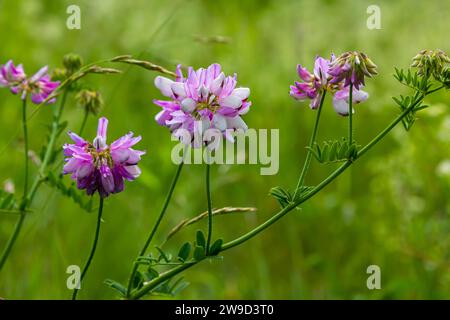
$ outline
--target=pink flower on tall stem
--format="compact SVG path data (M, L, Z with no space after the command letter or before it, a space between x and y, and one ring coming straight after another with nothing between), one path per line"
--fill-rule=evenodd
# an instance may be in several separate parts
M311 109L317 109L320 105L320 103L325 92L329 92L333 94L333 107L338 114L344 116L348 115L349 103L349 87L346 86L344 80L336 81L330 74L330 70L336 58L332 54L329 60L317 56L315 62L314 71L312 74L305 68L300 65L297 66L297 71L302 82L296 82L290 86L290 94L294 99L302 101L305 100L311 100L310 105ZM368 94L354 86L352 92L352 96L353 104L363 102L368 99Z
M92 144L70 131L69 135L76 144L65 144L63 148L66 159L63 171L64 174L71 174L71 178L77 181L77 187L80 189L85 189L88 195L93 195L97 190L102 198L106 197L113 193L117 193L123 191L124 187L124 179L131 181L137 178L141 172L137 164L145 152L133 149L131 148L141 140L141 136L133 137L133 133L131 132L115 141L110 145L106 145L106 137L108 121L105 117L99 119L97 135Z
M236 88L236 76L225 76L219 64L212 64L206 69L202 68L195 70L189 66L187 78L183 77L180 64L177 68L175 81L161 76L155 77L155 85L163 95L170 98L170 100L156 100L152 101L163 109L154 118L159 124L165 126L177 137L177 129L183 129L188 131L192 134L196 132L201 134L206 130L212 128L219 129L228 140L235 141L230 132L239 129L246 130L247 126L241 117L249 111L251 103L248 99L250 92L249 88L240 87Z
M34 75L28 78L25 73L22 65L15 66L12 60L9 60L5 65L0 66L0 87L8 87L13 94L20 94L22 100L25 100L28 94L30 94L32 103L40 104L52 94L55 89L59 86L60 82L53 82L48 74L48 67L46 66L42 68ZM53 98L46 103L53 103L57 99Z

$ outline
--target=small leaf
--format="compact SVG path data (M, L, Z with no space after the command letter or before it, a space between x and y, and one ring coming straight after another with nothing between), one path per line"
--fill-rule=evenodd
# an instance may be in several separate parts
M288 205L292 202L292 197L289 191L286 190L279 186L275 187L274 187L270 190L269 194L276 198L282 208L286 207Z
M221 239L217 239L210 248L209 252L210 253L208 254L213 256L219 254L223 243L223 240Z
M188 242L186 242L180 249L178 254L178 258L183 261L187 260L187 259L189 256L191 249L191 244Z
M133 288L138 288L142 287L144 281L144 277L141 272L137 271L134 276L133 283Z
M205 248L206 246L206 242L205 237L202 231L200 230L198 230L196 234L196 244L201 247Z
M205 258L205 251L204 247L198 246L196 246L194 250L194 254L193 255L195 260L199 261Z
M144 273L144 277L146 281L150 281L154 279L159 277L159 275L158 271L151 267L149 267L147 271L147 272Z
M105 284L118 292L121 296L125 296L126 294L127 289L121 284L115 281L110 279L106 279L104 282Z

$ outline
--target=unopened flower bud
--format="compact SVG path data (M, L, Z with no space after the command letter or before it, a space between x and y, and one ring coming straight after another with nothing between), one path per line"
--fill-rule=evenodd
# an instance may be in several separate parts
M88 112L93 113L91 114L97 115L101 109L103 105L103 100L101 95L99 91L90 90L86 89L84 89L80 91L76 97L80 106Z
M64 81L67 77L67 70L63 68L57 68L53 70L51 74L51 78L57 81Z
M71 53L64 55L63 62L63 64L66 69L68 74L70 75L81 68L82 64L83 64L81 56L77 54Z
M377 67L366 54L356 51L350 51L342 54L331 63L328 73L331 75L332 79L330 83L338 83L344 80L345 81L344 86L354 85L358 91L360 86L365 84L364 79L366 77L371 77L377 74Z
M418 74L423 76L428 77L432 75L437 79L439 79L443 72L446 64L450 63L450 59L448 55L443 51L439 49L434 50L423 50L418 53L414 58L413 56L411 67L418 67Z

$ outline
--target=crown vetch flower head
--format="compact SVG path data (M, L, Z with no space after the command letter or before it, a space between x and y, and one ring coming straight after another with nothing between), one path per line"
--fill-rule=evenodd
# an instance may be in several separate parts
M124 179L131 181L137 178L141 172L137 164L145 152L133 149L131 148L141 140L141 136L133 137L133 133L131 132L115 141L109 146L106 142L106 136L108 121L105 117L99 119L97 135L92 144L70 131L69 135L76 144L65 144L63 147L65 157L64 174L71 174L71 178L77 181L77 187L80 189L85 189L88 195L91 195L98 191L101 197L106 197L113 193L117 193L123 191L124 187Z
M360 87L365 85L365 77L371 77L377 74L377 67L366 54L356 51L350 51L344 53L334 60L329 69L329 74L332 78L330 82L334 84L344 81L344 88L352 84L358 91Z
M434 50L423 50L418 53L412 60L411 67L418 67L418 74L428 77L432 75L437 79L439 79L444 70L445 65L450 62L450 57L443 51L439 49Z
M31 99L33 103L38 104L42 103L59 85L59 82L53 82L48 74L48 67L46 66L42 68L35 74L29 78L27 78L22 65L15 66L12 60L10 60L5 65L0 66L0 87L8 87L13 94L20 94L22 100L25 100L28 93L31 95ZM53 103L57 99L53 98L48 101L48 103Z
M290 86L290 95L297 100L311 100L310 105L311 109L317 109L319 106L323 96L327 91L333 94L333 107L338 114L344 116L348 115L349 103L349 87L345 86L343 81L339 82L332 82L332 77L329 72L331 66L335 60L335 56L332 54L329 60L317 56L315 62L314 71L312 74L305 68L300 65L297 66L297 72L302 81L303 82L296 82ZM354 87L353 86L352 99L354 104L364 102L368 97L367 93Z
M177 68L175 81L161 76L155 77L155 85L163 95L170 98L170 100L154 100L155 104L162 107L162 111L157 114L155 119L159 124L167 127L176 137L178 128L187 130L192 134L196 132L202 134L204 130L212 128L218 129L229 141L234 141L231 132L238 129L247 130L247 125L240 117L248 112L252 102L248 101L250 89L241 87L236 88L237 76L225 76L219 64L213 64L206 68L200 68L196 70L189 66L187 77L183 75L180 64Z
M290 86L290 95L297 100L305 100L310 99L311 101L310 105L311 109L316 109L319 107L322 96L327 89L329 74L328 76L329 64L336 58L332 55L329 61L319 56L316 57L313 74L311 73L305 68L298 64L297 69L298 74L302 82L296 82Z

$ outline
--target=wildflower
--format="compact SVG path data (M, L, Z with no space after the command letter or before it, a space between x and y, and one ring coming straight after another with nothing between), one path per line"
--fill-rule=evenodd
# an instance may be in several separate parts
M319 106L323 96L327 91L333 94L333 107L337 113L344 116L348 115L349 103L349 87L345 86L343 81L336 83L332 81L332 77L329 73L332 64L334 63L335 59L334 55L330 55L332 57L328 60L318 56L315 61L314 71L312 74L305 68L300 65L297 66L297 71L300 77L303 82L295 82L295 84L290 87L290 95L297 100L311 100L310 105L311 109L317 109ZM352 96L353 104L359 103L365 101L368 97L367 93L354 87L353 86Z
M106 197L110 195L108 194L121 192L124 188L124 179L131 181L137 178L141 172L137 164L145 152L133 149L131 148L141 140L141 136L133 137L133 133L131 132L115 141L110 145L106 145L106 136L108 121L105 117L99 119L97 135L92 144L70 131L69 135L76 144L65 144L63 148L66 159L63 171L64 174L71 174L71 178L77 181L77 187L80 189L86 189L87 194L92 196L97 190L102 198Z
M349 113L349 106L350 94L349 96L350 91L349 87L345 87L340 90L336 91L333 97L333 107L337 113L343 116L347 116ZM361 90L357 90L356 88L353 88L352 93L352 106L359 103L364 102L369 97L368 93ZM354 113L354 108L351 112Z
M19 91L19 86L26 78L23 68L22 64L20 64L16 67L11 59L6 64L1 66L0 71L0 87L9 87L13 94L17 94Z
M443 51L439 49L434 50L423 50L418 53L412 60L411 67L418 67L418 74L428 77L432 75L437 79L439 79L444 70L444 66L448 63L450 63L450 57Z
M52 94L55 89L59 86L59 82L53 82L48 74L48 67L46 66L42 68L35 74L29 78L27 78L22 65L15 66L11 59L6 64L0 67L0 87L9 87L13 94L20 94L22 100L26 100L27 94L30 94L32 102L36 104L40 104ZM53 103L57 99L53 98L48 101L48 103Z
M330 83L336 84L344 81L344 88L352 84L358 91L360 87L365 85L365 77L371 77L377 74L377 66L364 53L355 51L347 52L341 55L331 63L328 73L332 78Z
M289 87L291 88L290 94L294 99L298 100L302 100L311 99L310 105L311 109L316 109L319 107L322 96L327 89L328 81L328 75L329 65L334 59L334 55L332 55L329 61L321 57L320 56L316 57L313 74L299 64L297 67L298 74L303 81L304 82L295 82L295 85Z
M206 69L202 68L195 70L189 66L187 78L184 77L180 66L177 67L175 81L159 76L155 78L155 85L163 95L170 98L170 100L153 100L155 104L164 109L156 115L155 119L159 124L167 127L177 137L177 129L184 129L191 133L198 132L202 135L205 130L212 128L218 129L229 141L235 141L230 132L239 129L246 130L247 126L241 117L249 111L251 103L248 99L250 92L250 88L236 88L236 76L225 76L219 64L212 64Z

